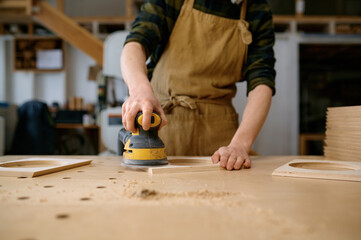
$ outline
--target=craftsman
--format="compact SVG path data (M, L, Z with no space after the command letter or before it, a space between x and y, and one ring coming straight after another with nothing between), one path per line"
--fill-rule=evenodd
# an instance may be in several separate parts
M135 132L134 121L137 112L143 111L143 128L148 128L152 111L159 113L162 119L160 135L165 144L168 155L195 155L212 156L213 163L219 163L228 170L246 168L251 166L249 155L253 143L267 116L271 103L271 98L275 93L274 46L274 34L271 10L266 0L236 0L148 0L142 7L140 14L136 19L128 36L121 57L121 66L123 77L129 88L130 96L122 107L123 123L126 129ZM238 116L231 102L236 93L235 82L247 80L247 90L248 100L239 126ZM150 60L147 67L145 62L149 56Z

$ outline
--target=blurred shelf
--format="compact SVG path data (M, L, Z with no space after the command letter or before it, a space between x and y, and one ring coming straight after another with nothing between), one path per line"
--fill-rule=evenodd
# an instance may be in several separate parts
M56 37L52 37L38 36L29 35L25 37L17 37L12 40L14 41L13 48L13 71L20 71L40 73L51 72L60 72L64 71L64 43L61 38ZM48 55L45 61L49 61L49 56L52 56L50 60L52 59L56 60L58 67L52 66L47 64L47 66L41 65L39 61L41 56L44 62L44 56L39 55L40 52L57 50L56 56L52 53Z
M298 33L305 33L328 34L332 35L341 34L357 35L361 34L361 16L357 15L351 15L356 13L356 10L348 6L346 1L340 0L329 2L329 16L326 10L317 8L321 3L315 3L309 0L305 0L304 12L296 14L296 10L298 0L291 0L287 1L281 0L270 0L271 7L276 14L272 15L275 27L275 31L279 33L285 32ZM137 14L140 10L141 5L144 4L145 0L125 0L125 6L126 14L122 16L74 16L70 18L82 26L98 38L103 39L109 34L115 31L120 30L129 29ZM29 24L33 23L31 16L17 13L17 8L10 11L0 13L0 25L5 23L22 24ZM59 0L58 10L64 11L64 2ZM309 15L311 14L319 14L317 15Z
M304 133L303 133L299 135L299 155L310 155L309 148L309 146L310 142L315 141L323 142L325 138L325 134Z
M73 20L79 23L89 23L96 22L105 24L109 24L120 23L118 24L124 23L122 24L132 21L134 21L135 17L119 16L106 16L102 17L71 17Z

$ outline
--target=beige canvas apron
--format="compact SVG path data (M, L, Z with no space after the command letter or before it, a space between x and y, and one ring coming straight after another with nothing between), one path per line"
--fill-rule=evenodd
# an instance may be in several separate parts
M164 141L168 155L194 155L203 156L212 155L219 147L228 145L238 127L238 116L231 102L236 93L235 83L241 79L242 69L247 53L247 46L252 42L252 36L248 29L248 24L245 20L246 6L246 0L242 3L241 12L241 18L237 20L220 17L202 12L193 8L194 0L185 0L166 47L154 70L151 82L155 93L167 115L168 123L160 132L160 137Z

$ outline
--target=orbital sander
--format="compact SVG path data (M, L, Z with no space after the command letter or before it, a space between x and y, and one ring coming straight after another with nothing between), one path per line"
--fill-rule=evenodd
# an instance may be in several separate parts
M168 164L167 156L166 156L164 143L162 141L159 137L158 134L159 127L161 123L161 118L158 114L153 112L151 118L151 125L148 131L144 130L142 126L143 114L142 112L139 112L135 119L135 125L136 131L135 133L125 130L125 128L120 129L118 136L118 155L123 155L122 164L128 166L144 166L163 165Z

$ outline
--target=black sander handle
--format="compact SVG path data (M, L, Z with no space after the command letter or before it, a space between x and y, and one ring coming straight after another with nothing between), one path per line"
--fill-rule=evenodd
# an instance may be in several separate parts
M125 144L132 135L132 133L128 131L123 127L124 128L121 128L118 134L118 138L117 142L118 142L117 154L118 156L122 156L124 151L124 146Z
M135 118L135 127L139 130L146 132L155 136L158 136L158 130L161 123L161 119L160 115L154 112L152 113L151 120L151 125L149 130L145 131L142 126L143 117L143 113L142 112L138 112ZM122 128L121 128L118 134L118 138L117 140L118 144L117 153L118 156L123 156L124 148L124 146L129 139L132 135L131 131L127 131L124 127Z

